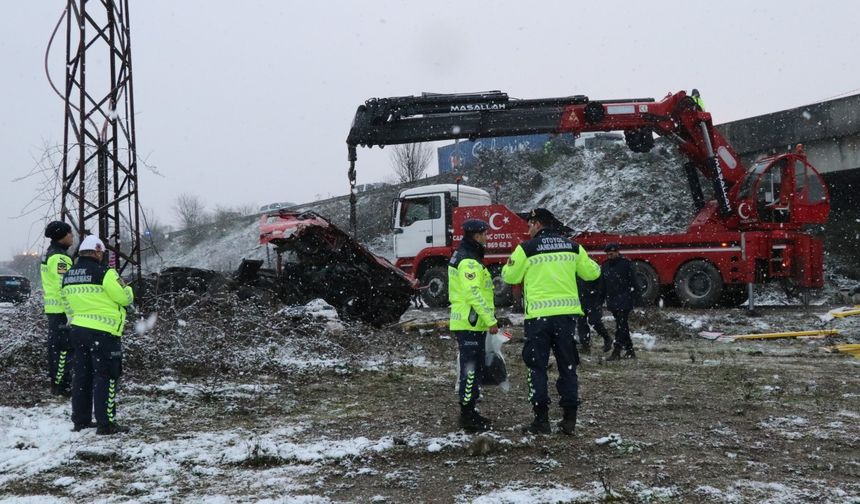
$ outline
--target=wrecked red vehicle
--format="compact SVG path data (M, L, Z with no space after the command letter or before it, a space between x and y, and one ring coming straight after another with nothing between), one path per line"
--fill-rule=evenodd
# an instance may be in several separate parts
M262 215L260 223L260 244L272 244L277 255L275 272L286 299L322 298L336 309L341 317L348 319L358 319L377 326L398 321L418 292L418 283L385 259L375 255L325 218L313 212L280 212Z

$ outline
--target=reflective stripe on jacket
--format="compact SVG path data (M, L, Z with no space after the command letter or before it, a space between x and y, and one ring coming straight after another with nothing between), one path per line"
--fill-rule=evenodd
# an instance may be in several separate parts
M66 313L71 325L103 331L116 336L121 336L124 328L126 317L125 307L131 304L134 298L132 289L123 283L116 271L101 264L94 258L82 256L64 277L61 293Z
M54 314L64 313L64 310L60 294L63 276L72 266L72 259L66 253L68 248L52 240L40 265L40 274L43 291L44 312Z
M448 286L449 300L451 304L450 311L449 328L453 331L473 331L484 332L490 327L496 324L492 276L482 262L483 254L483 247L478 243L471 240L464 240L449 262L448 271Z
M523 283L525 319L559 315L582 315L576 280L577 276L584 280L596 280L600 275L600 266L588 256L583 248L569 239L549 229L541 229L535 237L517 246L506 265L502 268L502 278L506 283L513 284Z

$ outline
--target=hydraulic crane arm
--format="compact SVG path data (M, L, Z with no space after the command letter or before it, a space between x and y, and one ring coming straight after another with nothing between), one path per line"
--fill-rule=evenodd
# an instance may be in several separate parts
M357 146L377 146L463 138L470 139L546 133L554 134L605 131L624 131L628 146L636 152L647 152L654 146L653 133L670 138L688 159L687 173L696 206L701 207L704 203L695 168L712 181L721 216L728 217L733 210L728 196L729 187L742 179L746 171L733 149L713 126L710 114L696 108L695 104L683 91L668 95L658 102L651 98L591 101L584 95L543 99L514 99L500 91L461 94L426 94L415 96L371 99L358 108L347 139L350 183L354 187Z

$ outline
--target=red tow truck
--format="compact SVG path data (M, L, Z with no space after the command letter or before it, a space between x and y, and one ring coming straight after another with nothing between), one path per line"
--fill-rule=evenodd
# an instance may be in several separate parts
M584 132L623 131L628 147L635 152L647 152L655 145L654 134L670 140L689 161L683 166L697 213L684 234L622 235L607 233L583 233L570 236L599 261L604 260L603 247L610 242L620 243L622 253L633 261L644 302L653 303L662 296L674 297L683 305L694 307L739 304L753 293L753 284L782 280L803 292L823 286L823 243L806 228L826 222L830 209L828 189L816 169L809 163L801 147L758 160L748 170L732 147L713 125L710 113L701 110L685 92L671 93L659 101L653 99L591 100L582 95L544 99L514 99L499 91L465 94L443 94L371 99L358 108L347 140L350 165L350 181L354 185L357 147L467 138L477 138L546 133L579 135ZM461 239L455 231L466 218L482 218L491 225L485 262L497 274L517 243L528 238L523 216L502 205L494 205L486 191L450 184L411 189L401 193L396 203L394 221L396 265L422 282L424 300L435 307L447 304L447 262ZM706 201L699 174L712 183L714 198ZM497 280L498 301L508 301L510 292Z

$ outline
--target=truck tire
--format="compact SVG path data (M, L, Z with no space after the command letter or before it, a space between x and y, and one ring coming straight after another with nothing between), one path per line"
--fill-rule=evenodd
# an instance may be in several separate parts
M420 279L422 288L421 294L422 298L427 305L431 307L445 307L449 305L448 294L448 276L447 267L443 266L431 266L422 274Z
M679 300L683 306L698 308L709 308L715 306L719 302L723 289L723 282L719 270L711 263L704 260L693 260L681 266L675 276L674 289Z
M494 306L497 308L510 306L513 302L512 286L504 282L501 277L501 267L498 266L489 268L492 278L494 289Z
M656 304L660 291L659 279L655 270L651 265L644 261L633 261L634 278L641 300L643 306L652 306Z

